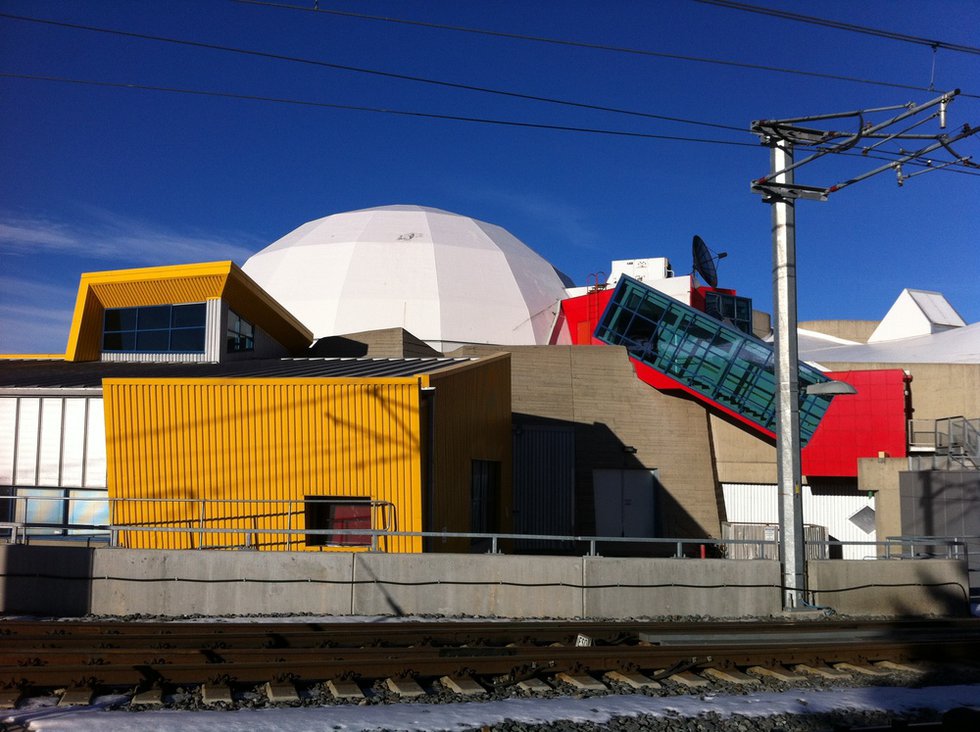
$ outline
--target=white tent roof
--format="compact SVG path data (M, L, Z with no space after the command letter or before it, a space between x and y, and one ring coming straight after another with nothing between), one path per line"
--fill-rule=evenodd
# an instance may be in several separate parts
M801 330L798 341L800 359L814 362L893 363L937 363L980 364L980 322L936 333L868 344L852 343Z
M559 302L571 282L544 259L501 227L433 208L399 205L341 213L306 223L248 259L242 269L319 337L400 326L441 351L466 343L529 345L546 343Z

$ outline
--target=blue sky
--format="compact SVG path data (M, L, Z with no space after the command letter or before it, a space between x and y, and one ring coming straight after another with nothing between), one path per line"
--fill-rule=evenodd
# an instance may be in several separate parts
M0 352L63 352L80 273L88 271L223 259L243 260L306 221L342 211L396 203L439 207L504 226L581 284L615 259L667 255L678 273L690 271L690 238L696 233L729 257L720 263L720 283L754 299L757 309L771 310L770 208L749 190L749 181L768 171L768 153L747 130L753 119L791 117L924 101L958 86L965 93L949 107L950 126L980 125L980 56L767 17L687 0L654 1L514 0L319 1L319 8L818 73L938 90L926 91L564 45L311 12L313 0L294 0L301 10L224 0L179 0L163 3L87 0L0 0L0 13L122 30L728 126L734 130L563 106L287 61L0 18L0 73L165 87L432 114L748 143L742 146L551 130L195 95L0 77ZM824 203L804 201L796 205L800 318L880 319L904 287L943 291L967 322L980 321L980 176L943 171L921 175L899 188L891 171L837 193ZM980 46L979 0L824 2L818 5L758 0L758 4L969 46ZM797 173L797 182L828 185L880 164L857 157L830 156ZM980 161L979 135L955 146Z

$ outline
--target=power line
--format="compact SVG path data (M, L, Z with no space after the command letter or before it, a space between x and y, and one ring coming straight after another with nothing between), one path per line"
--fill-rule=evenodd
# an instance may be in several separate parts
M319 60L227 46L216 44L152 35L4 13L0 13L0 17L28 22L132 38L238 54L274 60L292 62L345 71L463 90L591 110L615 113L631 116L742 132L744 128L723 124L571 101L467 84L453 82L328 62Z
M632 138L758 148L760 144L716 139L661 135L649 133L538 123L422 112L303 100L207 90L199 90L121 82L113 82L85 79L0 72L0 78L7 78L119 89L162 92L203 97L221 98L308 107L353 111L460 122L484 124L498 126L581 133ZM883 156L900 154L891 151L878 149L872 154L855 150L836 154L890 161L894 158ZM948 167L944 171L980 177L980 173ZM919 167L930 167L924 163Z
M788 20L858 33L926 46L931 48L980 55L980 48L917 36L801 14L729 0L693 0L699 3L775 17Z
M202 90L129 83L0 72L0 78L10 78L102 87L164 92L208 97L212 97L364 112L511 127L515 127L658 140L725 145L758 148L758 143L743 142L704 138L663 135L622 130L615 130L564 125L524 122L520 121L422 112L274 97L206 90Z
M717 65L854 83L926 92L934 91L928 87L820 72L758 64L747 63L713 58L669 53L604 44L476 28L424 21L419 21L347 11L315 7L304 7L267 0L231 0L237 3L312 13L324 14L366 20L427 28L531 42L683 61ZM980 99L980 95L962 93L963 97Z

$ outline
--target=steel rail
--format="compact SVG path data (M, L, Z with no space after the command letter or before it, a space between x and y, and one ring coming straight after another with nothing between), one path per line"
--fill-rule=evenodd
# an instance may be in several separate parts
M704 624L646 625L641 633L634 624L582 623L548 623L551 632L580 632L584 628L620 628L616 642L599 641L590 646L545 644L526 624L518 624L525 638L513 646L483 641L478 644L418 642L433 635L425 623L400 624L395 635L385 638L386 624L365 628L342 623L332 630L372 641L362 646L311 645L309 640L323 634L302 635L303 643L269 643L271 637L261 625L252 625L251 647L243 647L248 628L240 625L223 638L208 633L212 626L197 625L182 641L198 640L197 646L169 647L166 643L177 636L147 634L132 636L151 644L124 648L106 647L125 634L91 634L94 623L85 624L87 645L78 643L60 623L47 624L58 631L37 636L11 637L16 623L0 623L5 661L0 667L0 685L10 688L99 687L141 687L174 684L258 684L270 681L316 682L334 679L363 680L392 677L476 676L515 679L565 672L645 671L655 673L674 668L735 667L878 661L971 661L980 653L980 624L968 621L893 623L799 624L794 637L788 625L755 623L726 624L720 629ZM465 629L474 637L501 631L492 622ZM417 643L407 644L407 626L412 624Z

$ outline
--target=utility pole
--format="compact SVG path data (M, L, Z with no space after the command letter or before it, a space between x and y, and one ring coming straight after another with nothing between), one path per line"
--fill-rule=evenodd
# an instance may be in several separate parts
M940 128L945 130L947 106L960 91L955 89L921 105L912 104L780 120L760 120L753 122L751 129L770 150L770 170L767 175L752 181L751 190L762 195L763 202L771 205L773 261L773 289L775 316L775 375L777 383L777 478L783 601L785 610L798 610L805 606L806 578L805 546L802 510L802 482L800 452L796 274L796 244L795 203L797 199L826 201L831 193L888 170L895 170L900 186L908 179L927 172L953 166L977 167L968 156L961 156L952 149L951 144L980 131L965 124L957 134L915 134L912 130L933 119L938 119ZM888 154L894 157L883 165L842 182L827 186L801 185L795 183L795 170L830 153L842 153L851 150L859 151L863 156ZM846 118L857 120L857 130L853 132L813 129L799 124ZM887 150L886 146L911 140L925 145L913 153L899 146L896 151ZM875 125L865 119L869 115L896 110L905 110ZM934 108L933 112L900 130L890 133L885 130ZM816 148L815 152L798 162L794 162L794 146ZM937 163L927 155L938 150L948 153L952 159ZM903 164L915 170L909 174L903 174Z

